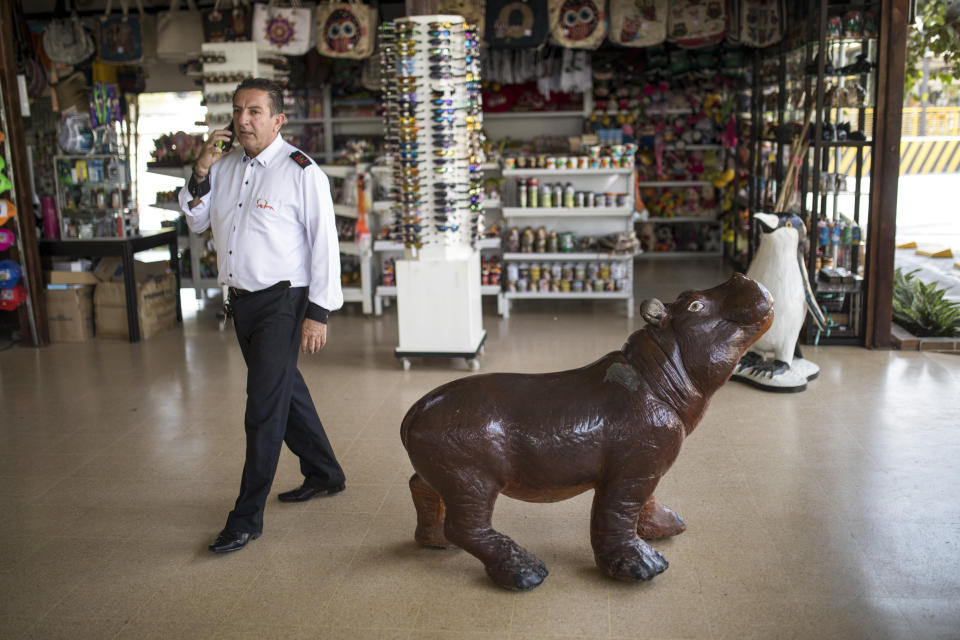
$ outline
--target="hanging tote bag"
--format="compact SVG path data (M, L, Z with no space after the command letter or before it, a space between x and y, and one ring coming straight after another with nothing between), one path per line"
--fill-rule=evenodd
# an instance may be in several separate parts
M185 0L187 10L181 10L181 0L170 0L170 10L159 14L157 20L157 59L168 62L184 62L190 58L199 55L201 44L203 40L202 17L193 0Z
M668 40L686 48L697 48L716 43L722 40L726 34L727 24L727 9L725 0L674 0L669 3L667 35Z
M93 39L81 23L74 7L72 12L68 15L65 8L65 0L57 0L55 8L55 17L47 26L43 35L43 48L49 58L55 62L70 65L79 64L89 59L97 52Z
M549 20L551 27L551 41L561 47L576 49L597 49L606 36L608 24L604 0L549 0Z
M753 47L764 47L778 43L781 39L783 31L783 18L784 14L782 0L741 0L739 14L739 35L741 44Z
M331 2L318 5L315 14L316 36L316 49L321 55L329 57L361 59L370 57L374 49L377 20L377 9L358 2Z
M311 8L303 7L298 0L290 0L291 7L280 7L278 0L271 0L265 4L254 4L251 39L261 48L266 49L273 53L288 55L303 55L309 50L313 43L312 35L313 17Z
M140 17L133 17L129 16L129 0L119 0L123 12L118 16L111 15L112 7L112 0L107 0L104 16L100 17L99 33L100 37L99 56L102 62L118 64L123 64L140 62L143 58L142 37ZM144 14L141 0L137 0L140 16Z
M521 49L538 48L544 44L549 34L548 6L546 0L487 0L485 12L485 40L492 49Z
M203 10L203 24L204 38L206 42L229 42L248 41L250 37L250 25L251 11L246 1L232 0L232 9L221 9L221 4L226 4L225 0L216 0L213 9Z
M629 47L648 47L658 45L666 40L668 0L610 0L609 6L610 20L608 39L614 44Z

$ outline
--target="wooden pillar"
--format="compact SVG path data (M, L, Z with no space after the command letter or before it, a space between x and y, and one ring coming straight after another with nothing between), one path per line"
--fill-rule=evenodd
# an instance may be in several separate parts
M20 0L0 0L0 83L2 83L4 107L7 120L5 134L8 139L11 151L11 157L6 158L8 164L7 173L14 185L18 215L18 232L24 253L17 258L23 270L23 277L32 302L31 307L25 304L19 307L20 334L22 343L31 346L41 346L49 342L42 273L37 241L34 209L32 200L25 140L23 133L24 127L20 109L19 91L16 73L17 68L14 50L14 27L12 19L12 3ZM36 336L32 331L28 308L32 309Z
M899 174L900 144L905 77L906 38L909 0L882 0L880 33L877 66L877 99L874 127L874 140L871 183L872 194L867 235L867 285L865 329L865 346L873 348L890 348L892 344L891 335L897 199Z

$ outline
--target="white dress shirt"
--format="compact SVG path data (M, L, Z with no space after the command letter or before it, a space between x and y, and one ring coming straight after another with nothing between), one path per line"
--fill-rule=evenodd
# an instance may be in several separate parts
M278 132L276 139L254 158L249 158L241 147L228 153L212 166L209 174L210 190L193 209L188 204L193 198L184 187L180 190L179 201L190 229L199 233L211 227L216 248L220 284L250 291L259 291L287 279L293 287L309 287L309 302L329 311L341 308L343 301L340 277L339 245L328 178L314 162L304 168L290 156L296 148L283 140Z

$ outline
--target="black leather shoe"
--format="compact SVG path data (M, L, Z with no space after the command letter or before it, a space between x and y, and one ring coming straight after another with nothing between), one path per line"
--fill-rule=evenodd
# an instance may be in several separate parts
M298 488L278 494L278 500L285 502L302 502L310 499L318 495L333 495L342 492L345 488L345 483L329 487L313 487L305 484Z
M242 549L251 540L257 539L260 535L259 533L240 532L224 529L219 533L217 539L208 548L215 553L223 553L230 552Z

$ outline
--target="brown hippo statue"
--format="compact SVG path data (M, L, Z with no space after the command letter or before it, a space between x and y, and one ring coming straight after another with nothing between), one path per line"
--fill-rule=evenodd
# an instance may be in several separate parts
M416 472L409 481L418 520L415 539L423 545L441 548L459 546L480 559L495 584L518 591L537 587L549 573L541 560L492 527L492 513L498 494L530 502L555 502L594 489L590 539L598 567L614 578L631 581L651 579L669 566L663 556L644 541L683 532L683 520L653 499L654 488L675 460L683 442L701 420L712 394L728 380L743 353L771 325L774 303L762 285L737 273L726 282L709 290L686 292L668 306L655 299L642 302L641 313L648 325L632 334L623 347L580 369L544 374L495 373L462 378L432 390L411 407L402 421L401 438Z

